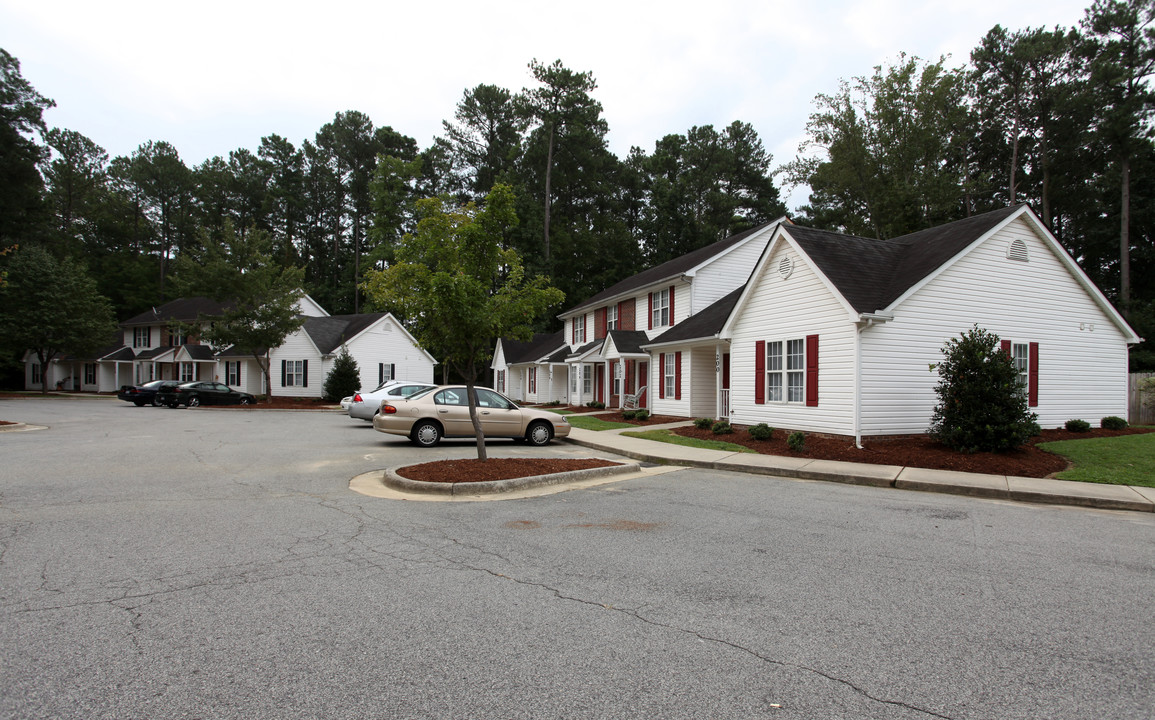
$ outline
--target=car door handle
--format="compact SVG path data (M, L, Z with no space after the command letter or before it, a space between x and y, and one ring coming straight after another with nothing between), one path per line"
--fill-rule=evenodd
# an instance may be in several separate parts
M486 410L481 412L482 415L488 415L490 414L489 411Z
M438 412L442 414L446 414L449 412L448 409L439 409Z

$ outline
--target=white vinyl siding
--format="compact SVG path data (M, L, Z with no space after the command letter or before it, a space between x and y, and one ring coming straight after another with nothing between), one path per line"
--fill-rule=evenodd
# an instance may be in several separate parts
M1039 342L1039 405L1033 408L1042 427L1056 427L1072 417L1094 422L1107 415L1125 416L1127 408L1127 349L1123 335L1025 221L1019 218L897 306L894 320L863 332L863 360L864 382L862 417L864 434L916 433L925 432L936 399L934 388L938 378L927 366L941 360L941 348L948 338L957 337L975 324L1008 340ZM1006 246L1015 239L1023 240L1030 254L1029 264L1006 259Z
M855 327L845 306L827 287L805 259L785 242L779 242L772 250L761 274L751 280L754 284L743 312L734 324L731 342L731 422L746 425L764 422L776 428L853 436ZM799 369L801 377L800 398L797 402L771 402L769 395L765 404L755 404L755 355L757 341L782 341L782 399L788 398L791 368L789 362L789 340L799 340L804 355L805 337L819 334L822 348L819 358L820 404L816 408L805 405L805 361ZM788 256L796 262L789 279L783 280L777 271L780 261Z
M761 255L774 228L768 228L742 242L725 254L699 269L693 277L692 296L684 308L687 314L700 312L744 283Z

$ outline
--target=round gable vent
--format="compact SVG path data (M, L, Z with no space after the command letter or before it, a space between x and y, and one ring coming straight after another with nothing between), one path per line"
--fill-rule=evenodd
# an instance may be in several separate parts
M1014 239L1009 245L1007 249L1006 257L1011 260L1022 262L1029 262L1029 252L1026 243L1020 239Z
M785 257L778 263L778 272L781 278L784 280L788 279L792 273L794 268L794 260L789 257Z

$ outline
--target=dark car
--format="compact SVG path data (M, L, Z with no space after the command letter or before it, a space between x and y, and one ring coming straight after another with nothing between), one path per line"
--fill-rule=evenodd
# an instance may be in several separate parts
M122 386L118 392L117 397L122 400L133 403L138 407L148 404L158 406L162 403L158 399L158 393L176 386L176 382L169 380L156 380L141 385L131 386Z
M167 388L158 393L158 403L173 408L183 405L187 407L196 407L202 405L249 405L255 403L255 397L250 394L237 391L221 383L205 381L187 382L171 388Z

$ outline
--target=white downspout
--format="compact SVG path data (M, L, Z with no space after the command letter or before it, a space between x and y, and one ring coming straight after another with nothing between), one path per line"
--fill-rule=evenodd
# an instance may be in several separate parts
M854 419L855 447L863 450L861 431L861 394L862 390L861 383L862 370L861 363L861 335L863 330L870 325L868 320L867 323L856 323L854 373Z

